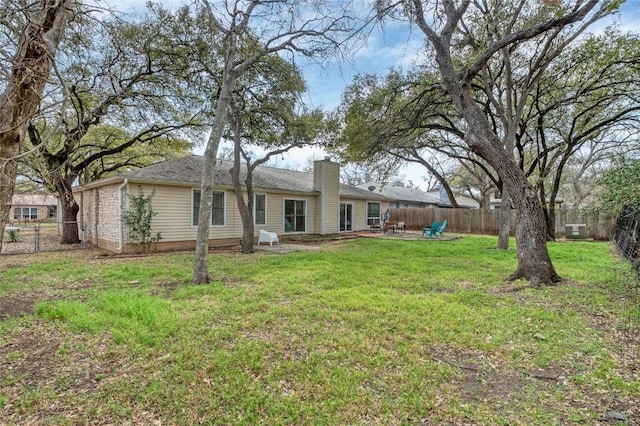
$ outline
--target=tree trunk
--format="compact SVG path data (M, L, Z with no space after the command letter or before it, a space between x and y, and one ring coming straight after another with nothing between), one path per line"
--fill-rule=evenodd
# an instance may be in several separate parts
M555 214L554 203L550 203L546 202L546 188L544 182L544 178L547 177L543 175L540 180L538 184L538 188L539 198L541 200L547 231L547 241L555 241Z
M60 202L62 213L61 217L62 223L62 237L60 243L63 244L76 244L80 242L78 229L77 216L79 211L79 207L75 200L71 189L71 185L67 185L63 182L58 182L56 187Z
M240 214L242 219L243 225L243 232L241 240L242 254L249 254L254 252L254 228L252 216L247 206L243 202L240 210Z
M35 16L30 16L26 27L21 36L16 53L12 60L11 74L4 91L0 96L0 237L3 237L4 229L8 223L17 170L16 158L20 152L29 123L39 108L43 90L50 73L55 55L63 30L69 0L44 0L41 11ZM0 249L1 251L3 238L0 238Z
M548 238L549 241L556 241L555 228L555 202L550 202L544 210L547 228Z
M503 183L503 187L501 193L501 201L499 223L499 233L497 247L500 250L508 250L510 242L511 218L511 199L508 191Z
M486 116L473 97L470 81L460 80L452 61L448 39L438 37L427 30L426 34L430 39L436 51L436 60L450 97L459 109L468 127L465 139L471 150L485 160L495 170L514 203L516 210L516 235L518 266L515 272L510 276L508 280L526 279L534 286L558 283L561 279L555 270L548 254L546 225L541 203L536 192L514 160L511 152L507 153L503 143L492 129Z
M251 209L245 202L242 191L242 187L238 178L237 185L234 179L234 190L237 204L242 221L243 231L241 243L242 254L249 254L254 252L254 231L253 217L251 213ZM253 195L252 193L246 195L250 201Z
M505 150L496 135L492 132L486 118L469 97L466 102L463 101L465 118L471 130L469 140L470 147L490 164L499 175L516 208L516 234L518 265L516 271L507 278L512 281L521 278L528 280L533 286L550 285L562 281L553 266L547 250L547 227L542 206L537 193L513 159Z
M4 238L4 231L5 227L9 222L11 211L12 199L14 191L17 168L17 163L14 159L19 153L20 143L14 143L9 138L5 138L0 135L0 252Z
M240 176L241 166L241 147L242 121L240 115L233 118L234 136L234 164L230 171L237 205L242 222L243 230L241 241L241 249L243 254L249 254L254 252L254 227L252 210L253 206L252 168L248 160L246 165L247 171L246 178L247 202L245 202Z
M231 59L227 57L227 63L225 68L215 111L215 118L203 158L203 167L201 179L201 192L194 269L191 283L200 284L211 282L211 276L208 269L208 258L209 236L213 198L215 164L218 150L228 119L228 112L231 100L231 94L236 78L235 72L232 68Z

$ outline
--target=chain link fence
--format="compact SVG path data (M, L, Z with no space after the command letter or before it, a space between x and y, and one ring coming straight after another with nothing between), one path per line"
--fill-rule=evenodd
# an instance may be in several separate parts
M625 259L629 261L638 275L636 281L640 281L640 237L639 233L640 229L640 210L636 207L625 207L616 224L614 236L614 241L619 252Z
M627 301L627 323L625 328L625 332L629 348L629 353L636 353L640 348L640 299L639 295L640 291L640 206L633 207L625 207L622 213L616 223L614 235L614 242L620 255L626 259L631 267L627 269L622 269L619 273L619 278L625 293L624 297Z
M26 224L15 224L6 226L3 236L2 255L9 254L27 254L48 251L71 250L84 248L84 244L60 244L62 224L54 222L42 222L44 223Z

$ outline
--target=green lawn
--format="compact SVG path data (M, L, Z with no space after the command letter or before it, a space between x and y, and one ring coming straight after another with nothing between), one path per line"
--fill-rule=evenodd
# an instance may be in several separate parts
M495 238L468 236L451 241L375 239L363 238L325 245L318 250L278 254L262 252L251 255L211 253L210 263L215 282L210 285L189 285L194 255L186 253L133 257L93 257L91 252L44 253L22 257L5 257L0 264L0 296L4 314L0 313L0 424L264 424L268 425L403 424L547 425L558 424L597 424L608 411L624 414L631 425L640 423L640 378L638 374L638 310L637 283L606 243L550 243L551 257L564 282L554 287L508 291L523 284L503 281L516 267L516 252L494 250Z

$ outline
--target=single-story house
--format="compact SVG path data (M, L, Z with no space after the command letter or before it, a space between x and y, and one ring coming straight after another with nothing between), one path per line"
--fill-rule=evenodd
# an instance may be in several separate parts
M59 201L57 197L53 195L43 194L25 194L15 193L12 198L11 215L10 213L9 223L23 223L49 221L47 220L55 221L57 214Z
M153 193L152 208L155 213L151 225L154 233L160 232L161 240L154 246L158 250L193 249L195 246L200 198L200 183L203 157L192 155L160 163L77 187L73 191L80 208L78 219L80 235L84 241L108 250L118 252L133 251L135 242L129 240L126 227L122 220L123 212L129 208L129 196L138 194L140 187L145 195ZM339 182L339 164L326 158L315 162L313 173L309 173L263 166L256 167L253 174L255 235L262 229L279 235L320 234L360 231L380 223L381 214L388 208L389 198ZM242 224L235 198L230 173L232 161L216 160L214 181L215 186L210 231L210 246L239 241L242 235Z
M410 188L397 186L383 185L379 183L366 183L357 186L358 188L367 190L384 196L392 200L389 204L389 208L394 209L421 208L439 207L440 208L448 208L452 207L449 199L446 193L442 187L436 190L427 192L414 188ZM479 204L471 198L459 194L455 194L456 201L461 208L479 208Z

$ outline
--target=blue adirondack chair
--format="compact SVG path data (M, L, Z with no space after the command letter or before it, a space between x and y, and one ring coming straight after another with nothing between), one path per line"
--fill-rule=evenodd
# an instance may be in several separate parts
M442 236L444 234L444 230L445 230L447 224L447 220L445 219L440 226L438 230L438 233Z
M423 231L422 236L426 235L430 238L435 235L437 236L438 231L440 227L440 223L437 221L433 222L433 223L430 228L428 227L423 227Z

